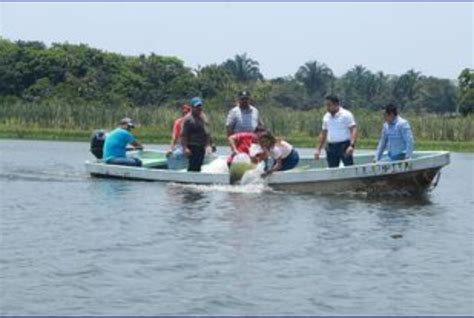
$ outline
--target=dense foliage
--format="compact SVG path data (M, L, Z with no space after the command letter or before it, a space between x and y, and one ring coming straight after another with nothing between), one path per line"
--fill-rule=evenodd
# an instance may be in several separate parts
M31 102L33 106L40 102L52 101L70 105L92 104L104 107L170 107L194 95L199 95L222 108L228 108L234 101L236 91L243 88L251 89L258 104L304 110L321 107L325 94L334 93L342 97L344 105L350 108L376 109L389 102L395 102L403 109L417 112L454 113L459 109L463 114L471 113L473 106L473 70L464 70L459 79L459 88L455 81L425 76L411 69L400 76L388 75L381 72L375 73L358 64L338 78L328 66L318 61L309 61L297 69L294 76L265 80L259 69L259 63L244 54L238 55L219 64L208 65L194 70L188 67L179 58L154 55L127 56L106 52L83 45L61 44L56 43L48 47L40 42L10 41L0 38L0 100L10 102Z

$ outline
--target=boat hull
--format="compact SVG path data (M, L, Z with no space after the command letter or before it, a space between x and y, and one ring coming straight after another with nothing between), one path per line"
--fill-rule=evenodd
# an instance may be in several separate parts
M362 192L369 194L379 194L388 192L397 193L418 194L424 192L437 183L437 178L442 167L450 163L449 152L417 152L413 159L401 161L371 163L372 157L362 155L355 157L356 164L348 167L332 168L327 168L325 160L316 161L309 157L302 157L298 168L288 171L275 173L266 179L266 183L272 188L278 190L317 193ZM92 177L118 178L136 180L199 184L230 184L230 173L191 172L161 169L153 169L145 167L130 167L104 164L99 162L86 162L86 170Z
M309 193L329 193L352 192L363 192L372 195L378 195L387 193L398 194L417 194L422 193L435 186L435 179L440 172L440 168L427 169L411 172L405 172L396 174L372 176L357 179L353 178L349 179L331 180L302 182L288 183L283 184L279 183L274 183L270 185L274 190L291 191Z

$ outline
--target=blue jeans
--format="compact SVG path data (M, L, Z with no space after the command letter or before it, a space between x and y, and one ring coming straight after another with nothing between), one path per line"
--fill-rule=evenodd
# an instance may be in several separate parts
M142 162L140 159L131 157L123 158L112 158L107 160L105 164L116 165L132 166L136 166L138 167L142 166Z
M347 149L350 145L350 140L342 142L334 143L328 143L326 149L327 158L328 166L331 168L335 168L339 167L340 161L342 160L345 166L349 166L353 165L353 155L347 155L346 152Z
M297 166L299 162L299 155L298 153L294 148L289 155L284 159L282 161L282 166L280 170L283 171L290 170Z
M183 147L179 144L167 159L168 169L173 170L177 170L186 169L188 166L188 158L185 156Z
M404 153L399 153L401 154L394 155L388 154L388 156L391 162L392 161L405 160L406 158L406 154Z

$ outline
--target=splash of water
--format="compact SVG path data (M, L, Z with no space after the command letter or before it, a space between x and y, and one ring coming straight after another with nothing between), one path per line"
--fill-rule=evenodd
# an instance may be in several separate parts
M262 162L258 164L256 168L245 172L240 182L241 185L265 185L265 181L261 176L264 171L264 163Z
M173 183L175 184L169 184L172 186L190 190L203 193L214 192L238 193L249 194L261 194L259 193L274 191L264 184L258 184L236 185L221 185L217 184L211 185L184 184L179 184Z
M229 173L229 171L226 160L223 158L218 158L207 164L202 166L201 171L207 173Z

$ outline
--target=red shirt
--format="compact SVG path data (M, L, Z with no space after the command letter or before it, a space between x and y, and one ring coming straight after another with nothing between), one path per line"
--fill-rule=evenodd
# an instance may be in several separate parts
M184 117L183 117L176 119L173 126L172 137L176 140L178 140L180 137L181 136L182 124Z
M243 132L241 133L237 133L233 135L235 142L236 147L239 153L249 153L249 150L252 143L256 141L257 137L256 134L249 132Z

